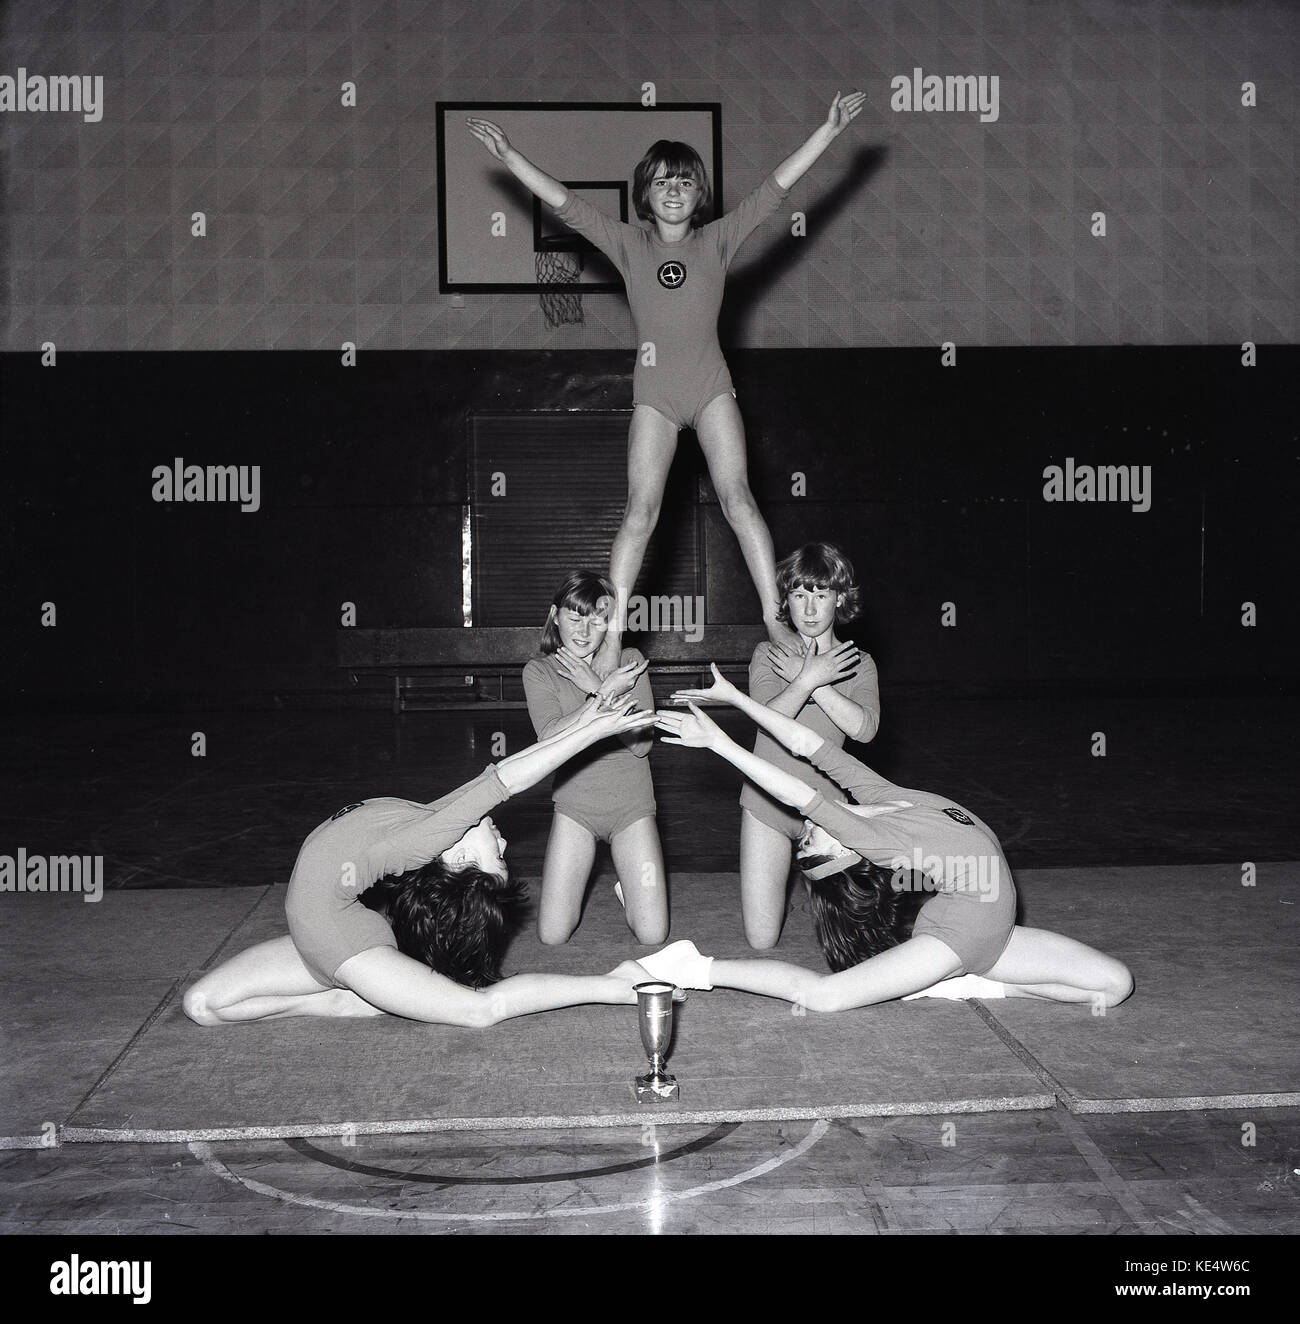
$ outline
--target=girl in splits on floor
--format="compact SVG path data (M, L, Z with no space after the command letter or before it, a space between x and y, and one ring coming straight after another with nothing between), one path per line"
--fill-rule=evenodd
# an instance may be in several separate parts
M184 996L183 1007L190 1018L205 1026L298 1015L349 1017L388 1013L426 1022L479 1027L520 1015L583 1003L635 1004L634 986L646 974L630 960L605 975L520 974L499 981L502 955L527 899L526 887L510 880L505 858L506 842L489 815L498 804L540 780L596 742L646 729L655 715L634 712L630 703L601 711L593 702L567 730L488 767L478 777L429 805L387 797L345 806L307 836L298 856L285 902L290 935L258 944L204 975Z
M1112 1007L1132 992L1132 978L1125 965L1066 936L1016 925L1016 891L999 842L987 824L944 796L895 786L811 730L741 694L715 670L711 688L678 693L690 710L660 712L657 722L669 742L712 750L808 820L798 857L810 894L817 937L833 973L827 976L783 961L703 958L689 942L674 944L642 963L655 976L685 987L729 987L789 1000L815 1011L844 1010L917 994L954 997L1031 997ZM729 703L747 714L795 755L805 758L852 794L856 804L834 803L802 781L731 741L694 701ZM925 896L908 934L900 897L910 887Z
M816 732L834 746L841 747L847 737L865 743L874 738L880 723L880 700L875 662L851 642L841 643L835 628L858 617L860 596L851 563L835 545L810 542L777 565L777 580L782 599L780 620L796 630L799 644L793 647L762 643L755 649L749 670L748 696ZM788 882L795 845L805 832L802 817L749 780L741 794L740 874L743 922L749 946L762 950L777 945L785 916ZM833 782L760 729L754 745L754 755L796 776L832 800L843 798Z
M641 944L657 944L666 940L669 922L666 883L648 755L653 744L653 730L625 732L591 747L556 771L553 788L555 812L545 860L537 927L542 943L565 944L579 924L582 903L599 841L608 841L620 881L614 885L630 927ZM655 706L644 657L635 649L622 649L618 668L602 680L590 664L603 642L615 601L613 585L592 571L577 571L563 583L552 602L536 658L525 664L523 680L530 716L539 739L564 733L591 711L633 699L640 710L652 711Z
M594 669L605 676L616 667L630 595L657 519L680 428L695 429L724 515L735 532L762 606L763 618L773 641L790 641L788 629L780 623L772 539L748 485L744 427L716 333L725 275L740 246L760 223L775 212L789 191L864 107L865 93L834 97L825 122L730 214L705 225L712 194L703 161L688 144L666 140L655 141L635 168L632 197L637 215L649 228L623 223L601 213L519 153L498 125L482 119L467 120L471 133L525 186L606 255L624 278L639 346L633 381L634 405L629 437L627 507L611 553L610 574L619 602Z

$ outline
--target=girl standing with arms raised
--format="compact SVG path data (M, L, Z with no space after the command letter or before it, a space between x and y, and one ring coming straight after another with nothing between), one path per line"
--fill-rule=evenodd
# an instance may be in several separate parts
M500 126L480 118L467 121L472 134L524 185L606 255L624 277L640 349L634 374L634 406L629 437L627 507L611 553L610 577L617 590L617 609L595 667L604 676L617 667L628 601L656 523L680 428L695 428L724 515L735 532L760 600L764 622L773 641L791 641L789 632L780 622L772 539L748 485L744 427L716 334L725 274L741 244L763 220L774 213L788 192L864 107L864 93L834 97L825 122L730 214L705 225L712 194L703 161L688 144L661 140L652 145L635 169L633 195L636 212L649 228L618 222L596 210L513 148Z

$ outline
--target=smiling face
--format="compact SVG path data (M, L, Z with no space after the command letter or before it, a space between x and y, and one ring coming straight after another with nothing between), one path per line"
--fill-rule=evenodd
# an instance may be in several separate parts
M702 195L698 182L693 177L668 173L666 165L660 164L651 179L647 192L651 213L654 219L669 224L677 224L688 222L701 203Z
M595 611L588 613L572 607L557 608L555 621L561 645L581 659L589 658L597 652L604 640L608 627L607 615L613 603L606 598L601 598Z
M843 595L828 587L819 587L796 585L787 594L786 603L791 625L804 637L811 640L826 634L834 626L837 609L843 601Z
M442 853L439 858L451 868L456 869L470 865L504 879L508 878L508 868L504 859L507 842L490 817L484 817L452 846Z

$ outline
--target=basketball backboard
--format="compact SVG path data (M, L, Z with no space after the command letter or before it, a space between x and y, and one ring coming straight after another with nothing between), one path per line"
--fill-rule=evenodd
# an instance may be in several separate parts
M633 169L650 145L660 138L686 142L697 151L708 169L714 196L713 216L722 213L721 110L719 103L687 103L645 107L638 103L440 102L436 105L438 166L440 290L449 293L534 292L540 290L534 254L542 248L567 248L585 255L573 288L584 293L621 292L623 283L611 265L578 235L565 240L565 227L486 150L465 125L468 118L482 118L500 125L515 149L609 215L637 224L631 199Z

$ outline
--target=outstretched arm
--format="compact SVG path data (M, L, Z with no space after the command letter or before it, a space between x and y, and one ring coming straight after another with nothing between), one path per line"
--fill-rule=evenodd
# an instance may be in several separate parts
M919 935L850 969L832 974L821 974L783 961L714 959L710 976L714 987L728 987L787 1000L812 1011L840 1011L900 998L929 987L961 969L960 959L948 946L930 935Z
M664 733L664 743L711 749L742 772L748 778L769 794L795 809L802 809L820 793L797 777L775 766L732 741L714 722L692 704L688 713L661 711L656 715L656 724ZM823 738L791 721L790 724L820 744Z
M509 144L507 137L500 127L491 121L469 118L467 123L472 134L527 188L544 202L556 209L563 207L569 197L568 188L535 165Z
M834 140L862 110L866 97L864 93L854 92L843 97L837 92L832 102L826 121L814 131L807 141L778 166L774 172L776 183L783 189L790 189L819 158Z
M707 689L677 691L672 697L673 702L690 702L694 701L727 703L739 709L780 742L792 753L803 758L811 758L827 742L817 732L745 695L733 684L722 676L715 664L710 664L715 683Z
M391 948L379 947L360 953L341 965L335 979L379 1010L423 1022L483 1028L509 1018L562 1007L591 1003L614 1004L636 1003L633 985L649 977L635 962L625 962L606 975L584 976L525 974L509 977L481 991L464 987Z
M508 794L513 795L537 783L583 749L610 736L645 730L654 724L655 714L651 712L635 712L630 701L615 710L602 713L597 709L597 700L591 699L580 711L581 717L578 723L503 760L496 765L496 771Z

